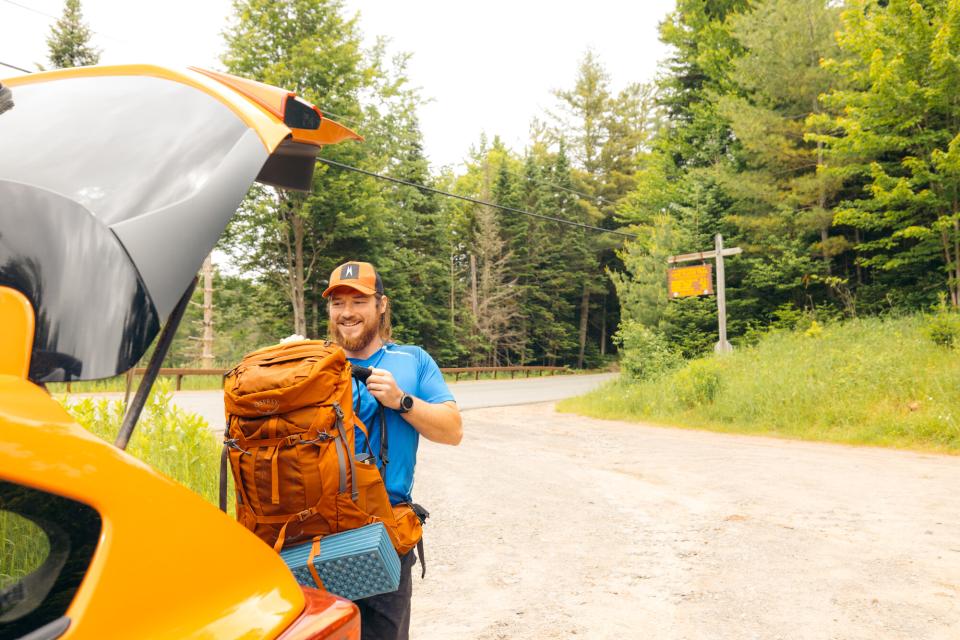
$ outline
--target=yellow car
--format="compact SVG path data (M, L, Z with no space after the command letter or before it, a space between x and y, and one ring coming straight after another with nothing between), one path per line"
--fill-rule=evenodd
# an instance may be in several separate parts
M77 68L1 80L5 108L0 114L0 509L24 517L46 535L49 547L33 572L18 581L0 583L0 638L359 638L360 619L353 603L325 592L299 586L277 553L214 506L125 453L123 449L195 284L195 274L254 181L289 189L309 189L319 147L359 137L292 93L256 82L203 70L141 65ZM75 423L42 386L45 382L96 379L118 374L134 366L160 333L145 379L127 413L116 447L102 441Z

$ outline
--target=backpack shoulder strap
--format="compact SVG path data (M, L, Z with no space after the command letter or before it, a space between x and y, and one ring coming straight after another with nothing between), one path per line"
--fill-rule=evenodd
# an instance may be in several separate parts
M388 448L388 431L386 422L385 409L383 405L378 400L378 408L381 436L380 457L383 464L384 472L389 461Z

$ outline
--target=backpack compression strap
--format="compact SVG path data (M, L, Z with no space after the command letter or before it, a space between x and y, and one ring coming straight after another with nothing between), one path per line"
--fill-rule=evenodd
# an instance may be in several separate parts
M224 444L222 448L220 463L219 494L219 508L225 513L227 513L227 467L229 454L228 445Z

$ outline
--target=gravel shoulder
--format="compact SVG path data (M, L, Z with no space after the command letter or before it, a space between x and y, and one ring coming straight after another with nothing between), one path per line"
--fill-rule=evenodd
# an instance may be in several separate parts
M955 457L660 428L556 413L551 403L464 411L465 438L458 448L421 441L415 497L433 513L426 532L427 578L422 582L415 567L412 631L415 638L604 638L739 639L743 638L954 639L960 635L960 459Z

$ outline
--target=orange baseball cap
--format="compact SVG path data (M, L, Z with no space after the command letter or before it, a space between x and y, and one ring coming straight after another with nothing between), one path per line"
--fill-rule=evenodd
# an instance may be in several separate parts
M335 268L329 277L329 285L321 296L326 298L336 287L350 287L366 295L383 294L383 285L381 279L372 264L365 262L347 262Z

